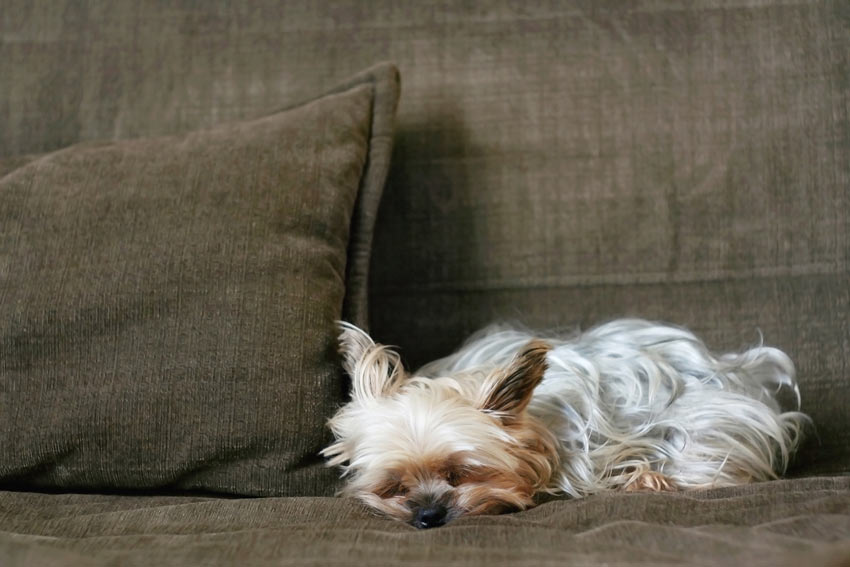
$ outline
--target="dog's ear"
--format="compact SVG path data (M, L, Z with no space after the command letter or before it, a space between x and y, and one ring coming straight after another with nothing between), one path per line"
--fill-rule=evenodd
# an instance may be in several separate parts
M546 343L540 340L532 340L522 348L507 367L492 374L484 383L480 394L478 406L483 410L490 412L504 419L516 418L526 408L531 399L534 390L541 381L547 368L546 356L551 347Z
M404 376L404 370L398 354L388 347L375 343L367 333L350 323L340 322L339 350L342 356L343 367L352 379L353 391L352 395L355 399L364 400L376 399L390 393L400 384Z

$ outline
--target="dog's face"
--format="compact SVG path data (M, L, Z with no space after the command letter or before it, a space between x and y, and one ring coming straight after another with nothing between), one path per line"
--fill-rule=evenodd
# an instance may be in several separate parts
M548 348L543 342L531 341L506 368L483 374L471 374L433 378L407 376L395 352L372 341L363 331L345 324L340 338L343 365L353 381L352 398L329 422L337 441L322 452L331 465L342 465L347 483L343 493L356 497L374 509L419 528L436 527L465 514L490 514L530 507L534 493L545 489L556 467L558 458L554 438L539 422L525 413L534 388L541 380L546 367L545 358Z

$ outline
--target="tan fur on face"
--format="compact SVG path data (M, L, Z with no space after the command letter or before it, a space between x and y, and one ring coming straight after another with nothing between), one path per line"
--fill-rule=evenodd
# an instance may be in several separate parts
M543 425L524 411L545 370L546 344L532 341L507 368L485 375L473 373L445 378L425 379L405 375L394 352L374 343L357 328L345 327L341 341L346 369L351 373L354 385L352 399L329 423L338 440L323 452L330 464L342 466L347 482L344 493L391 517L410 523L417 510L437 505L447 508L449 520L465 514L488 514L530 507L534 493L546 490L559 463L555 438Z
M402 521L410 522L413 511L429 502L437 502L448 508L452 518L462 515L494 514L527 508L532 505L534 493L545 490L557 465L558 459L554 441L546 430L532 418L512 425L512 433L518 441L525 440L513 449L516 467L500 468L471 465L461 456L438 457L433 455L422 460L411 454L409 461L384 473L384 477L371 484L354 483L357 489L345 491L348 495L356 497L372 508Z
M521 443L522 448L517 456L519 465L513 469L470 471L459 488L458 506L470 515L485 514L496 514L514 510L521 510L533 505L533 495L546 490L552 476L557 469L558 457L555 439L546 428L532 418L527 418L511 426L512 433Z

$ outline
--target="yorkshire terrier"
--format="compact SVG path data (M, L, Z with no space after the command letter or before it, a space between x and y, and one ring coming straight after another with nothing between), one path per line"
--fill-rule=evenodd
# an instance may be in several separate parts
M538 492L581 497L607 490L666 491L728 486L777 478L786 469L810 418L798 411L782 411L778 393L788 387L799 410L800 399L792 360L778 349L760 346L739 354L713 355L695 335L682 328L639 320L616 320L569 338L535 335L525 330L494 326L479 333L457 352L408 375L395 351L377 343L354 325L341 323L340 349L344 368L353 380L351 399L328 423L337 440L322 452L330 466L341 465L346 483L343 493L360 499L371 508L419 528L435 528L463 515L503 513L533 507Z

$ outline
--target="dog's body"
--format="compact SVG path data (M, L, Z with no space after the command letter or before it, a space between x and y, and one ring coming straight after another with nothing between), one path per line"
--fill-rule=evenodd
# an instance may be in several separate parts
M426 365L412 377L406 375L395 352L375 343L361 330L344 324L341 339L344 366L354 381L352 400L329 423L338 440L324 451L331 465L344 465L348 492L378 510L422 528L440 525L462 514L493 513L532 506L534 493L548 492L580 497L607 489L668 490L732 485L775 478L783 472L799 443L806 416L796 411L783 412L775 394L785 386L798 396L791 359L777 349L761 346L740 354L712 355L701 341L685 329L638 320L618 320L570 338L540 337L527 331L503 327L486 328L453 355Z

